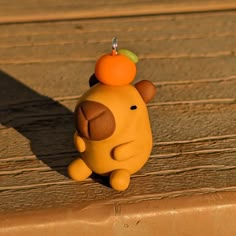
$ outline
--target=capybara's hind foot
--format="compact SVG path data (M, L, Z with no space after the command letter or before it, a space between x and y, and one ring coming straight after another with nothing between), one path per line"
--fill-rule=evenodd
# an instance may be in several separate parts
M123 169L118 169L113 171L110 176L110 184L112 188L119 191L123 191L127 189L129 185L130 181L130 175L128 171Z
M81 158L78 158L71 163L68 168L68 173L69 175L73 180L80 181L84 180L89 177L92 173L91 169L89 168Z

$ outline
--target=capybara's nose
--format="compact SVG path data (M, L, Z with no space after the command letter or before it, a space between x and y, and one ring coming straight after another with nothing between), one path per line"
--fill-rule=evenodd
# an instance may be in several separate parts
M104 105L98 102L90 101L85 101L79 104L78 104L75 110L75 116L76 128L79 134L80 135L85 138L91 140L97 141L105 139L111 136L113 133L115 129L115 119L110 109Z

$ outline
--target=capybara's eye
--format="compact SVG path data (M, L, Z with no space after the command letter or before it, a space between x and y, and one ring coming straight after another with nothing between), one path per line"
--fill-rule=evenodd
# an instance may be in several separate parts
M130 108L130 110L134 110L138 108L137 107L136 105L132 105Z

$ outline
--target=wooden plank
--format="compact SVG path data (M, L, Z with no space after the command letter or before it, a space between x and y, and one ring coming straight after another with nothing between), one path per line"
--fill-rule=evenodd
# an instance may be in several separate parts
M152 59L143 59L137 65L138 71L136 81L143 79L147 79L153 81L157 87L158 92L155 102L180 101L184 101L198 99L206 99L235 98L234 90L236 69L235 65L236 59L233 55L228 57L204 58ZM20 81L25 85L36 91L43 96L50 96L58 101L67 99L78 98L82 93L88 89L88 80L94 69L95 62L56 62L48 64L42 63L38 64L14 65L2 65L3 72L1 76L2 80L1 85L4 88L3 81L4 74L7 74L15 80ZM30 98L31 101L39 99L29 92L25 92L25 96L15 94L9 91L9 85L7 89L11 95L11 101L6 96L2 98L1 104L18 103L23 102ZM17 87L13 81L11 87ZM13 80L9 78L8 83ZM186 89L184 93L181 92Z
M139 34L145 33L145 36L150 40L153 36L155 40L160 39L197 38L204 38L216 36L221 37L219 36L235 35L235 12L234 10L226 12L215 12L184 14L177 14L150 16L141 16L113 18L90 20L79 20L37 23L1 25L1 32L0 37L1 43L1 47L6 47L29 44L31 43L35 44L60 43L69 43L75 41L75 40L81 43L94 43L102 41L112 41L108 37L121 34L126 39L132 40L133 37L140 38ZM210 24L212 28L208 28Z
M5 73L2 72L0 86L5 90L7 95L3 92L1 96L1 107L5 107L11 104L16 108L24 107L30 98L29 109L32 105L37 106L38 100L44 100L44 106L47 110L47 104L66 101L74 101L72 105L70 102L65 104L70 110L74 109L73 105L81 95L84 92L89 89L88 82L89 75L87 78L80 78L73 72L68 74L66 69L71 68L77 68L78 65L83 68L81 64L71 65L73 66L65 66L65 71L61 70L62 73L58 76L55 76L55 72L59 74L56 68L60 64L55 64L55 71L48 71L48 72L44 78L47 83L44 83L40 77L40 68L46 68L42 67L28 66L22 74L18 73L26 67L18 67L17 78L24 80L31 86L37 88L40 94L31 90L26 90L24 85L20 86L16 80L9 76L4 82L3 78ZM160 72L157 70L149 75L148 71L144 77L138 76L137 81L141 79L148 79L154 82L157 88L158 92L153 101L159 105L188 103L227 103L234 102L235 98L235 89L236 77L232 76L204 79L197 78L193 80L196 75L188 80L185 74L186 80L181 76L176 77L174 81L168 81L168 79L174 79L171 75L174 72L170 72L169 75L164 71ZM145 69L146 65L140 65L140 69ZM9 71L17 69L14 67L10 67ZM14 89L18 88L18 93L14 93ZM189 71L185 68L182 72ZM46 96L52 96L51 100ZM152 66L152 62L150 62L150 67ZM209 76L209 73L203 76ZM66 82L68 86L64 86ZM55 90L51 90L54 86Z
M220 142L216 142L217 148L192 150L188 152L173 152L151 155L150 159L143 169L142 169L137 173L132 176L133 178L142 176L143 175L163 175L168 174L178 175L185 171L192 172L201 169L205 170L232 169L236 168L236 163L232 158L236 153L236 147L231 147L223 148ZM12 160L1 160L1 169L0 174L3 181L1 185L1 191L5 191L11 189L20 189L28 187L26 186L37 187L47 184L54 185L63 182L68 183L72 182L66 176L66 170L67 164L69 158L72 160L71 155L67 160L65 155L55 153L54 156L46 156L41 155L38 160L35 156L34 159L28 160L21 157L16 161L13 157ZM231 142L231 146L235 145L235 139ZM179 145L180 148L184 148L184 145ZM196 149L196 143L192 146ZM61 170L58 174L55 170ZM166 194L165 190L162 194ZM58 157L62 160L57 160ZM173 147L176 148L177 144ZM43 164L44 161L47 165ZM164 148L162 145L160 148ZM33 177L37 175L39 177ZM171 190L175 192L175 189ZM17 166L13 166L17 164ZM210 185L206 187L210 187Z
M16 0L12 1L10 5L6 0L0 0L0 23L28 22L37 21L67 20L75 19L94 18L115 17L139 15L162 14L190 12L213 11L234 9L236 8L236 4L234 0L227 0L223 1L217 0L193 0L189 1L185 0L169 0L167 1L163 0L159 1L149 0L148 2L143 0L123 0L117 1L113 0L108 3L101 0L92 3L92 7L83 1L70 0L66 2L62 0L56 1L57 0L49 1L44 0L42 1L35 1L24 0L20 2Z
M107 202L112 201L120 201L125 200L127 201L147 199L158 199L166 197L186 196L192 194L204 194L216 191L235 191L235 179L236 171L235 166L223 167L199 167L191 170L187 169L180 170L180 172L176 171L165 172L153 174L146 174L132 177L130 186L128 190L124 192L117 192L106 186L101 184L101 179L95 177L94 180L89 179L79 183L72 182L71 180L59 181L59 178L54 176L54 179L57 178L57 182L43 182L36 184L29 184L30 180L27 178L37 178L44 173L32 171L32 175L28 173L24 173L25 186L10 186L1 189L1 212L21 211L25 211L41 209L54 208L60 206L60 208L72 206L77 207L80 205L87 204L92 201L98 201L106 200ZM45 170L44 175L49 177L51 181L56 172L47 173L47 175ZM141 184L143 188L139 188Z
M168 58L197 58L201 57L208 58L220 56L234 56L236 28L235 23L235 14L232 13L222 17L222 13L210 14L202 18L202 26L198 26L199 19L197 18L198 14L194 17L188 16L178 16L173 20L171 17L163 18L160 22L158 17L150 18L143 20L144 18L130 19L145 30L141 30L137 26L128 31L126 27L128 21L121 18L109 20L103 20L93 25L79 22L67 23L70 28L65 30L65 23L62 24L58 23L58 27L53 27L51 23L47 24L47 28L43 23L38 32L34 30L33 36L31 33L20 35L14 32L19 32L19 26L3 27L3 33L5 30L5 36L0 37L1 46L0 49L0 64L14 64L43 63L77 61L94 61L101 54L107 52L110 48L110 41L113 36L119 34L122 43L121 45L134 51L139 55L140 59L151 58L163 59ZM35 24L24 26L25 30L32 30ZM77 29L75 24L79 24L79 27L85 28L89 25L88 30ZM197 32L193 30L192 24L199 28ZM213 25L210 32L206 26L209 24ZM115 29L117 24L121 25L118 32ZM167 25L171 25L170 29L166 29ZM150 28L145 27L151 23ZM67 33L68 29L71 33ZM135 37L135 45L133 41ZM155 25L158 25L157 30Z
M164 39L168 40L186 38L204 38L218 36L216 37L231 35L235 35L235 11L227 11L229 12L200 13L168 15L129 17L113 18L90 20L80 20L51 22L1 25L1 32L0 37L1 43L1 47L21 46L33 44L64 43L69 43L77 41L79 43L98 43L102 41L110 42L114 34L120 38L121 42L123 38L130 41L135 37L139 40L140 34L150 40L153 38L156 40ZM212 28L208 28L210 24ZM120 33L122 37L119 37Z
M193 58L206 57L204 58L223 56L232 56L236 50L236 37L232 37L204 39L180 40L167 41L165 40L156 42L148 43L145 41L136 41L135 46L132 41L125 43L126 47L134 51L134 48L142 48L142 51L139 55L140 59L147 58L165 59L168 58ZM4 49L0 47L0 64L17 64L44 63L58 62L75 61L86 61L96 60L98 56L109 51L110 47L109 41L104 43L100 43L99 47L101 51L97 52L94 45L87 45L85 49L84 44L53 45L55 46L47 45L32 46L10 48Z
M157 132L155 135L154 140L163 141L184 140L188 137L192 139L204 137L208 135L208 133L212 136L234 134L236 133L234 125L235 121L235 103L199 103L193 103L189 102L184 104L156 104L149 106L150 115L155 132ZM72 112L65 107L75 107L76 100L73 101L67 101L65 106L58 105L54 103L44 105L40 103L31 105L27 107L20 106L15 110L17 111L7 112L2 111L1 121L3 125L16 128L21 133L26 133L32 140L33 136L32 132L36 129L43 134L44 132L50 135L49 129L54 129L55 125L59 129L59 133L73 137L74 126L73 121ZM19 135L15 135L11 130L2 129L1 131L6 138L3 142L10 143L10 140L17 140L12 143L14 144L19 139ZM219 119L223 121L221 125L221 130L215 129L219 121ZM10 149L15 150L16 147L12 146ZM198 119L197 120L196 124L191 121ZM20 129L23 125L26 129ZM202 124L206 126L201 128ZM68 141L68 137L64 137ZM175 122L178 124L175 127ZM182 125L186 122L186 125ZM51 139L47 140L50 142Z
M178 168L189 168L201 166L219 165L234 166L234 159L232 162L231 157L235 151L236 135L225 135L223 136L217 136L197 139L193 140L171 141L167 143L165 142L159 142L155 143L149 161L139 173L143 173L152 172L152 166L155 165L155 171L174 170ZM3 155L1 152L0 175L7 175L40 170L45 172L55 168L60 168L66 173L67 162L72 160L79 155L74 149L72 149L66 153L69 157L65 158L66 154L59 151L56 153L49 155L42 153L41 156L42 161L37 158L34 154L30 155L19 156ZM191 155L191 166L187 158L190 158ZM45 161L51 164L49 165L45 165ZM13 182L10 184L17 184ZM210 158L206 158L207 155Z
M10 111L1 110L1 122L3 126L14 128L14 129L1 129L0 132L6 138L0 140L0 146L4 147L0 155L5 158L11 156L33 155L31 150L26 152L25 148L29 149L29 141L21 137L20 133L31 141L31 146L39 155L52 154L63 152L74 152L72 138L74 130L74 126L72 112L78 99L73 100L67 100L59 104L46 100L46 102L31 103L28 105L22 104L16 106L12 106ZM235 125L236 116L235 107L235 102L226 102L221 100L214 102L206 100L194 103L190 101L173 103L154 103L149 105L150 117L152 121L155 142L171 141L200 138L208 136L227 135L231 135L236 134ZM221 130L216 129L219 121L222 119ZM15 134L15 128L20 134ZM35 130L37 130L37 135L34 135ZM48 137L45 140L44 136Z
M52 112L50 116L46 116L42 121L42 113L35 118L25 116L24 118L19 114L19 121L8 122L8 125L18 130L19 134L13 129L0 129L1 136L6 138L0 140L1 146L0 156L2 160L16 160L23 160L24 156L30 160L34 159L33 151L47 160L47 155L49 159L57 155L63 155L68 157L64 157L66 162L71 160L70 156L75 156L76 152L73 146L72 138L74 129L72 116L66 116L65 114ZM235 105L227 106L229 109L222 109L222 105L211 105L203 104L194 109L193 108L189 109L189 105L185 106L178 106L158 107L154 111L151 107L151 113L152 123L154 131L153 132L155 143L169 142L171 143L180 142L181 148L183 148L184 141L185 142L191 141L191 139L203 139L210 135L210 137L218 137L225 137L232 141L230 138L236 134L234 125L235 123ZM221 119L224 124L220 130L214 128L218 123L218 119ZM154 146L153 155L162 152L162 148ZM233 145L224 147L211 145L213 149L234 147ZM35 127L37 123L40 128L40 123L42 123L41 130L38 130L35 136ZM178 125L175 125L175 122L171 115L178 118ZM187 124L185 126L181 126L180 119ZM20 128L23 124L27 129L22 131ZM59 118L61 115L61 121L54 125ZM51 110L55 111L55 107L51 106ZM197 118L198 126L196 122L191 122ZM213 120L208 129L208 123ZM211 109L211 112L207 113L207 109ZM187 141L185 137L191 137ZM205 107L204 111L201 109L197 109ZM216 121L215 119L218 113L218 118ZM42 126L47 123L47 127ZM31 149L30 146L29 139L31 142ZM203 149L212 149L210 147ZM198 118L195 117L200 113ZM229 115L230 119L227 118Z

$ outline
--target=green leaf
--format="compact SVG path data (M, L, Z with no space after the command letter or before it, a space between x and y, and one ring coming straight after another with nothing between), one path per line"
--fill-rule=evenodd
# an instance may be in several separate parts
M138 57L132 52L126 49L120 49L118 50L118 54L120 54L126 56L135 63L139 62L138 61Z

